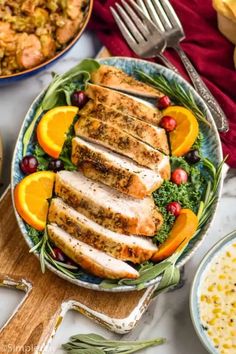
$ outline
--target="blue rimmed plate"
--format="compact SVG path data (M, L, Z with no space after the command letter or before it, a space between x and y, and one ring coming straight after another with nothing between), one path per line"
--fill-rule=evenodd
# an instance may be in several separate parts
M160 65L141 60L131 58L115 57L97 60L101 63L113 66L120 68L128 74L133 75L137 69L151 75L163 74L168 80L173 80L191 93L196 102L204 113L207 119L211 123L212 129L200 122L200 129L205 138L203 142L202 151L204 156L210 158L215 165L219 165L223 158L221 144L215 124L210 112L201 98L189 84L181 77L170 70ZM22 142L24 133L31 122L35 114L37 108L42 99L44 92L42 92L34 101L28 111L24 120L16 143L12 164L12 192L15 186L23 177L19 167L19 163L22 158L22 152L23 146ZM219 185L216 202L212 206L212 213L210 218L201 231L189 244L187 248L179 260L177 264L179 267L185 264L197 249L204 238L213 220L218 202L221 194L222 184L222 180L221 178ZM98 279L88 275L88 276L78 279L72 279L57 270L49 264L46 266L52 271L68 281L87 288L104 291L105 289L100 286ZM30 248L33 247L33 243L27 233L26 225L16 211L17 220L22 233L26 241ZM116 292L136 290L136 286L130 286L120 285L122 286L107 290ZM145 283L145 287L151 286L159 281L159 277L151 281ZM31 152L33 145L33 141L31 141L28 148L28 153Z
M190 312L192 321L197 334L205 348L207 349L209 353L214 354L219 354L219 352L214 346L212 342L206 332L201 322L200 316L199 303L201 287L203 281L204 281L206 273L212 263L220 253L224 252L225 248L227 248L232 243L236 242L236 230L235 230L216 243L203 259L200 264L194 278L190 294Z

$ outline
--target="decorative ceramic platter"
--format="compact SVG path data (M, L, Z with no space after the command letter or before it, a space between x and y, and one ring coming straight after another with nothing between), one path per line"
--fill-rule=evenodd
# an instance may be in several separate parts
M218 242L212 248L203 259L199 266L194 279L190 295L190 311L193 324L198 335L202 343L209 352L213 354L218 354L219 352L214 346L210 338L207 334L206 328L204 326L201 321L199 304L200 302L200 296L201 286L206 277L207 272L213 262L219 259L220 254L224 253L226 248L227 248L231 245L236 242L236 231L233 231Z
M151 76L160 74L164 75L168 81L176 83L191 94L196 103L209 122L211 127L199 122L201 132L204 137L202 144L201 151L204 157L209 158L215 166L219 165L223 159L221 145L218 133L213 119L204 102L190 85L182 78L168 69L162 66L142 60L128 58L112 57L98 60L100 64L104 64L117 67L121 69L129 75L135 76L135 70L139 70ZM28 111L24 120L17 140L12 163L12 181L11 185L13 191L15 186L23 177L23 175L19 167L19 163L22 158L23 145L22 142L25 131L33 119L37 108L44 95L43 91L35 100ZM184 265L197 249L204 238L213 220L218 202L221 194L222 184L221 176L216 193L216 199L211 208L211 215L207 222L195 238L191 240L184 252L178 260L177 264L178 268ZM138 290L135 285L130 286L122 285L112 289L105 289L100 284L101 280L95 277L88 275L82 276L77 279L72 279L59 271L47 263L46 266L61 277L77 285L96 290L105 291L117 291L117 292ZM22 233L29 247L32 248L34 245L27 233L26 225L16 212L17 220ZM143 287L148 287L159 282L161 278L157 277L145 283ZM31 139L27 152L29 155L32 151L33 147L33 139Z

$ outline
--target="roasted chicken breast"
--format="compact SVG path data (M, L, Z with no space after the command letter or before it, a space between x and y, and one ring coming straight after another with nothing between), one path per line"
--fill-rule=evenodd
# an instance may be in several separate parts
M142 141L159 150L165 153L165 154L169 154L169 149L166 131L163 129L141 120L125 114L119 111L114 110L112 107L109 107L97 102L90 100L85 106L79 113L81 115L87 116L98 119L122 130Z
M85 92L88 97L105 105L114 109L122 112L125 114L133 116L150 123L156 125L158 125L162 117L162 113L156 108L152 107L147 104L141 102L125 94L120 93L116 91L97 85L89 84Z
M162 184L163 180L159 174L147 168L141 166L129 159L113 152L101 146L84 140L78 137L72 138L72 151L71 160L86 177L99 181L104 184L116 189L121 192L136 198L141 199L149 195Z
M101 251L98 250L80 241L69 234L65 231L54 224L49 224L47 227L49 237L57 247L58 247L69 257L87 271L92 274L102 278L116 279L125 278L135 279L139 277L139 273L132 267L126 263L120 260L114 258Z
M92 83L129 93L147 97L158 98L156 97L161 97L164 95L160 91L142 82L137 80L130 76L120 69L113 66L101 65L100 68L92 73L91 78Z
M133 263L142 263L150 259L154 255L157 250L157 248L150 239L133 235L128 236L120 233L116 233L96 223L67 205L59 198L56 198L51 201L49 212L49 223L55 223L67 232L77 239L118 259L126 261L130 261Z
M147 197L143 199L135 199L121 194L115 190L108 187L98 182L93 181L87 178L80 172L61 171L56 174L55 194L60 197L67 203L75 209L87 217L101 225L113 231L128 234L148 236L153 236L161 226L163 221L162 216L158 211L155 205L152 197Z
M139 164L155 171L160 174L162 178L169 179L170 175L170 170L169 157L160 152L123 131L111 125L96 119L84 116L81 116L74 126L76 135L102 145L114 151L130 158Z

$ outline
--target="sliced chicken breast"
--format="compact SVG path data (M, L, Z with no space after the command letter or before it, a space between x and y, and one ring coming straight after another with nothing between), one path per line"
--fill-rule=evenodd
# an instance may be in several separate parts
M85 270L92 274L102 278L117 279L126 278L135 279L139 277L139 273L135 269L124 262L116 259L84 243L73 237L62 229L57 226L58 225L50 224L47 227L48 235L55 245L61 249L65 254L78 264Z
M141 102L129 96L101 86L89 84L85 92L88 97L105 105L114 109L122 112L125 114L133 116L139 118L139 119L150 123L156 125L158 125L162 117L161 112L156 108L152 107L149 105Z
M101 146L84 140L78 137L72 138L72 152L71 159L74 165L78 166L78 169L81 170L86 177L96 180L118 190L119 191L135 198L141 199L151 194L154 190L159 188L163 181L163 180L159 174L147 168L141 166L129 159L106 149Z
M169 154L169 149L167 137L165 130L159 127L150 124L146 122L120 112L115 110L111 107L106 106L98 102L90 100L86 105L79 113L81 115L87 116L98 119L122 130L142 141L159 150L166 154Z
M121 194L115 190L108 187L98 182L93 181L87 178L80 172L61 171L56 174L55 194L60 197L67 203L75 209L87 217L101 225L113 231L125 234L130 234L148 236L153 236L161 226L163 221L162 215L158 211L154 203L153 198L147 197L141 200L132 198Z
M74 209L65 204L59 197L51 201L49 212L49 223L55 223L71 235L77 239L118 259L126 261L130 261L133 263L142 263L150 259L154 255L157 250L157 248L150 239L137 236L129 236L111 231L96 223Z
M130 76L120 69L112 66L105 65L101 65L100 68L91 74L91 81L95 84L100 85L121 91L146 97L156 98L161 96L165 95L158 90L142 82L137 80Z
M169 157L164 155L164 154L135 138L123 131L97 119L81 116L74 126L76 135L85 138L92 142L100 144L114 151L132 159L139 164L160 173L161 177L168 180L170 176L170 170Z

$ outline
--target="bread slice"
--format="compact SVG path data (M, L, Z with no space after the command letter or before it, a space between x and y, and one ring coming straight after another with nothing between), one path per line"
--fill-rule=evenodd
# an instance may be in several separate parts
M126 278L135 279L139 277L139 273L132 267L126 263L120 260L118 260L80 241L73 237L55 224L49 224L47 227L48 235L55 245L61 249L65 254L78 264L85 270L92 274L102 278L117 279Z
M96 223L67 205L59 197L51 200L49 211L49 223L55 223L67 232L77 239L118 259L135 263L142 263L150 259L154 255L157 250L157 248L150 239L142 237L130 235L130 236L114 232Z
M154 203L153 198L147 197L143 199L135 199L121 194L115 190L108 187L98 182L93 181L87 178L80 172L61 171L56 174L55 191L56 195L62 198L68 204L87 217L101 225L113 231L125 234L141 235L148 236L153 236L161 226L163 221L162 216L158 211Z
M155 190L159 188L163 181L163 180L159 174L147 168L141 166L129 159L106 149L101 146L84 140L78 137L72 138L72 151L71 160L86 177L96 180L118 190L119 191L135 198L141 199L151 194Z
M170 175L170 168L169 157L162 153L121 130L97 119L81 116L74 126L76 135L86 139L94 143L100 144L103 146L132 159L139 164L149 168L160 174L162 178L169 179Z
M125 94L100 86L92 84L89 84L85 92L88 97L105 105L119 111L137 118L155 125L158 125L162 117L162 113L158 109L151 106L147 104L141 102Z
M130 76L120 69L113 66L101 65L100 68L95 71L91 74L91 79L92 83L125 92L146 97L156 98L161 96L165 95L158 90L142 82L137 80Z
M98 119L122 130L136 138L140 140L161 151L166 154L169 154L169 147L166 132L165 130L161 128L123 113L115 110L111 107L106 106L98 102L90 100L85 106L79 113L81 115L87 116Z

